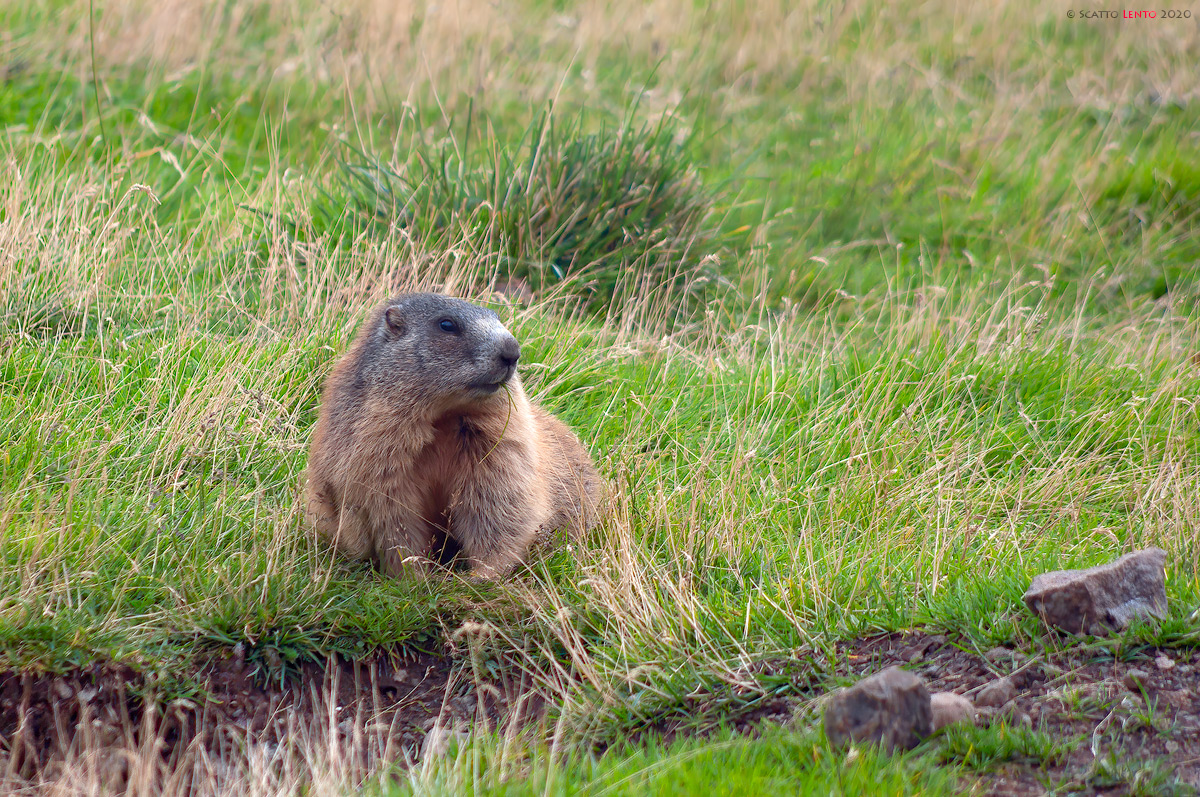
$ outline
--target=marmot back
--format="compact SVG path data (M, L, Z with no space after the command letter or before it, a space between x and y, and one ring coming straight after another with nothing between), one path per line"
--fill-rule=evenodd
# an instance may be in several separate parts
M352 558L374 558L386 572L398 576L409 559L441 559L461 549L477 575L497 576L521 561L533 541L563 529L575 534L595 524L601 481L585 449L568 427L527 399L516 371L521 348L491 310L438 294L406 294L389 301L374 312L328 378L310 449L305 494L306 514L321 533Z

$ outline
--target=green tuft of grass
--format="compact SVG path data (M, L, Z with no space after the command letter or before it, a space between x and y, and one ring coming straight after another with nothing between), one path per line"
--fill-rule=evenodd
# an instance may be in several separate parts
M937 757L942 763L955 762L978 772L991 772L1003 764L1012 762L1042 768L1063 760L1076 746L1075 742L1056 738L1045 732L1020 725L999 723L986 727L958 724L947 727L938 747Z
M1068 784L1062 784L1066 791L1073 786L1101 790L1113 789L1133 797L1179 797L1196 795L1196 787L1179 779L1176 774L1176 767L1171 761L1161 758L1138 761L1125 761L1110 755L1104 755L1097 758L1084 776Z
M471 117L458 133L451 126L441 139L413 138L398 165L389 165L363 150L350 148L351 155L341 161L341 184L312 212L317 230L348 226L354 234L364 229L388 235L400 230L437 248L464 239L501 277L524 279L537 294L557 288L582 299L593 308L610 306L651 287L672 296L675 304L686 304L719 277L719 192L704 185L691 161L687 139L664 115L657 123L636 126L632 112L618 125L602 124L592 131L586 113L564 119L551 108L536 114L532 122L513 140L496 131L490 123L472 125Z

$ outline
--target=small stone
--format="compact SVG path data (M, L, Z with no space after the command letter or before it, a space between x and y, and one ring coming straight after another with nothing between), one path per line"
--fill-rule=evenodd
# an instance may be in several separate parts
M1015 695L1016 689L1010 677L1002 677L988 684L981 689L975 700L976 706L989 707L1000 707L1012 700Z
M970 700L963 696L950 692L939 692L931 696L932 730L935 732L948 725L961 722L975 723L975 712L974 707Z
M61 700L66 700L72 697L73 691L69 685L63 679L59 678L53 681L53 687L55 692Z
M1026 663L1012 673L1011 677L1016 688L1021 689L1027 689L1038 683L1045 681L1048 678L1042 666L1030 663Z
M1164 746L1167 752L1171 754L1178 753L1181 748L1180 744L1173 740L1169 740L1165 742Z
M1177 711L1181 711L1186 709L1193 703L1194 697L1192 690L1186 689L1181 690L1161 690L1156 693L1156 698Z
M1122 684L1130 691L1135 693L1144 689L1149 677L1148 673L1138 668L1132 668L1127 671L1122 679Z
M844 747L853 743L878 743L887 751L911 748L932 731L932 712L929 694L924 682L919 676L892 666L849 687L839 690L828 698L824 714L825 733L833 747Z
M1136 617L1164 617L1167 609L1165 586L1165 568L1166 552L1155 546L1123 556L1111 563L1083 570L1066 570L1044 573L1035 577L1023 598L1028 608L1049 625L1071 633L1101 635L1125 628Z
M1155 658L1155 664L1158 669L1165 672L1175 668L1175 661L1165 654L1161 653Z

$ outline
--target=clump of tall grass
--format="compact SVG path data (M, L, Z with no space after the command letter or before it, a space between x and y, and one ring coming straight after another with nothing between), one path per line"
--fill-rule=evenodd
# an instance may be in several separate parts
M341 163L341 180L313 215L317 229L349 223L354 230L388 234L400 231L437 249L439 243L465 240L476 254L491 255L501 276L524 280L535 293L552 289L573 295L593 309L608 306L629 293L644 290L648 280L685 306L719 278L719 191L704 185L689 157L687 141L665 118L653 125L636 126L631 118L589 132L583 115L564 120L545 109L511 142L487 125L434 140L414 136L411 150L391 165L355 147Z

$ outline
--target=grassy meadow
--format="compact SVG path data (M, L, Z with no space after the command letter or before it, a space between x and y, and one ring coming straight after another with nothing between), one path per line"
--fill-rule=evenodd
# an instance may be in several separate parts
M1200 235L1200 28L1196 19L1138 21L1067 18L1068 3L656 2L193 0L0 1L0 667L57 674L103 659L127 663L182 695L193 689L197 664L240 648L264 678L286 679L301 663L410 647L451 652L470 668L512 653L551 700L547 722L535 732L493 729L403 771L356 767L315 730L286 772L246 763L244 791L329 793L708 793L716 781L731 793L955 793L982 771L947 738L898 756L836 754L824 743L816 710L750 737L724 724L786 686L756 665L803 654L813 658L811 684L829 686L836 643L880 632L922 627L971 650L1057 646L1019 601L1035 573L1093 565L1151 543L1168 551L1169 618L1091 645L1116 656L1146 644L1200 647ZM370 308L390 294L416 288L448 291L492 305L521 342L525 388L576 430L613 487L600 527L572 547L539 555L511 579L480 586L446 574L399 583L334 555L301 522L299 480L324 378ZM696 733L665 741L645 732L665 717L683 718ZM511 277L532 287L532 303L499 299L491 289Z

